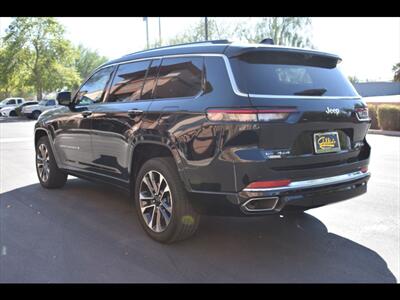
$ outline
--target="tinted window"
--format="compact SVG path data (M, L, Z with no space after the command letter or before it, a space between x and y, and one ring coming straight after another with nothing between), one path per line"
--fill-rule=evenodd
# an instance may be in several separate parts
M171 58L163 59L160 69L154 98L166 98L189 97L194 96L201 91L202 82L203 58Z
M91 77L81 88L78 93L76 97L76 103L82 105L86 105L96 103L102 101L103 92L110 78L111 72L112 74L113 67L109 67L104 69L100 70L93 75Z
M12 100L10 100L6 103L9 104L16 104L16 100L14 99Z
M135 62L133 63L120 65L116 74L113 81L109 96L107 101L110 102L122 101L123 102L133 101L139 99L144 81L145 76L150 63L150 61L142 61L140 62Z
M160 62L159 58L158 60L153 60L150 67L144 84L143 87L141 99L150 99L152 96L152 94L156 80L157 76L158 69Z
M336 60L335 58L299 53L275 52L263 52L259 51L245 54L237 58L231 59L232 68L240 90L252 94L281 95L325 96L356 96L357 94L351 84L336 66Z

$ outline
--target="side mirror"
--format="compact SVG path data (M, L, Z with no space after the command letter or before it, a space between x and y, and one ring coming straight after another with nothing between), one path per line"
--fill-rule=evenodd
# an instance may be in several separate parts
M71 103L71 92L59 92L56 97L56 99L60 105L69 106Z

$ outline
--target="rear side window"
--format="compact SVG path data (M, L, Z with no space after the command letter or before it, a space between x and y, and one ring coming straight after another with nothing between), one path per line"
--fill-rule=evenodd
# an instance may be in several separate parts
M151 99L156 81L157 75L157 74L161 60L160 59L156 59L152 61L146 77L146 79L142 89L142 94L141 99Z
M278 51L271 52L265 51L258 51L244 54L238 57L230 59L235 78L237 82L239 89L250 94L305 96L347 96L352 97L357 95L352 85L337 67L335 58L299 53L290 53Z
M111 87L109 96L107 102L128 102L140 99L141 92L146 74L150 63L150 61L141 61L132 63L120 65L115 76Z
M196 95L200 92L202 87L203 65L203 57L195 57L193 58L169 58L163 59L160 69L155 91L154 98L170 98L191 97Z

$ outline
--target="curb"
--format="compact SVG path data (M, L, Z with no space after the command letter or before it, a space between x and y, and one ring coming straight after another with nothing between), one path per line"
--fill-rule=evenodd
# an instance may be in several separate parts
M377 134L391 136L395 136L400 137L400 131L391 131L383 130L369 129L368 132L368 134Z

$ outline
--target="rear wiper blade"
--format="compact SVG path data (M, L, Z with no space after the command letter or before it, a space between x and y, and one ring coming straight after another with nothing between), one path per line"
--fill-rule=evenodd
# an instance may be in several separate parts
M323 88L319 89L307 89L302 91L296 92L295 91L294 95L303 95L318 96L322 96L327 90Z

